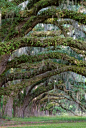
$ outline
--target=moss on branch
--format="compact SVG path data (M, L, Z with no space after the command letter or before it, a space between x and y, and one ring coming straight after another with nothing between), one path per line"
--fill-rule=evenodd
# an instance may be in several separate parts
M60 36L61 34L61 30L56 30L58 31L44 31L40 32L42 31L36 32L31 33L31 36L43 37L52 36Z
M7 75L2 75L2 77L0 77L0 86L1 86L8 82L9 81L11 81L21 79L29 79L35 76L43 73L54 69L59 65L57 64L58 65L54 65L54 63L50 61L46 61L40 66L38 67L40 68L35 69L34 68L32 72L32 70L23 72L21 70L18 72L11 73Z
M29 79L30 80L25 81L27 80L24 80L20 83L15 86L14 85L10 85L9 88L10 89L16 93L18 93L18 91L22 90L24 88L36 83L37 82L43 79L51 77L51 76L59 74L63 72L70 71L77 73L81 75L86 76L86 69L82 67L72 66L65 66L61 67L61 68L50 71L44 72L46 73L41 74Z
M31 69L32 67L35 68L35 66L39 67L37 66L38 62L37 64L31 64L34 62L41 61L40 64L42 64L46 62L45 60L45 62L43 61L41 60L46 59L50 59L48 58L52 59L57 58L55 59L60 59L68 61L68 65L70 63L74 65L76 65L80 67L81 66L82 68L82 66L86 67L86 63L85 62L81 60L81 61L78 60L73 57L71 57L64 53L54 52L50 52L52 53L45 53L37 55L27 56L28 55L23 55L19 57L17 57L13 60L9 62L8 61L7 69L12 68L22 68ZM22 63L26 63L24 62L29 62L29 63L26 68L24 65L25 65L27 64L23 64L23 68L21 62ZM21 65L19 65L20 63ZM50 62L51 64L51 61Z
M55 36L56 37L44 38L46 39L34 37L28 37L20 38L13 40L9 42L0 43L0 54L2 55L6 53L10 53L19 48L27 46L39 47L43 47L54 46L61 45L68 46L79 49L80 50L86 50L86 43L85 41L77 40L77 39L75 40L70 37L64 38L59 37Z
M47 19L52 17L53 14L53 18L58 18L56 17L63 18L68 18L73 19L79 22L80 23L84 24L85 26L86 22L86 14L78 13L73 11L65 10L59 10L55 8L50 8L40 13L39 15L35 16L31 16L27 21L22 27L19 31L19 33L17 29L16 31L16 29L17 26L13 29L14 33L13 32L9 31L9 35L6 37L6 41L8 39L12 39L12 37L17 37L22 36L22 37L28 33L39 23L43 22ZM28 14L27 17L29 16ZM13 33L13 35L11 34Z

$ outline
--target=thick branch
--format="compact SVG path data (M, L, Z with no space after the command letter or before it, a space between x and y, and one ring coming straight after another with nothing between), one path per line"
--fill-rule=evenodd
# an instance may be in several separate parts
M74 48L78 48L80 50L86 50L86 43L85 41L77 40L77 39L75 40L70 37L64 38L59 37L55 36L57 37L53 37L42 39L44 38L30 37L20 38L16 40L12 40L11 42L5 43L0 43L0 53L3 54L12 52L17 49L23 47L27 46L40 47L42 47L55 46L60 45L69 46Z
M51 77L51 76L59 74L63 72L70 71L80 74L84 76L86 76L86 69L84 68L79 67L75 66L66 66L62 67L58 69L50 71L47 71L47 72L40 75L34 76L36 77L31 78L28 80L24 82L23 81L19 84L15 85L17 86L11 85L10 84L9 89L15 92L16 93L20 90L21 90L26 87L31 85L45 78Z
M30 17L30 19L24 24L20 30L19 29L19 28L20 26L19 27L17 26L16 25L17 29L17 30L13 28L14 29L10 31L8 37L7 35L6 41L8 39L12 39L12 31L14 31L14 37L24 36L25 35L31 31L36 24L43 22L47 19L52 17L53 15L53 18L58 18L56 17L63 18L70 18L71 20L71 18L83 24L86 24L86 14L78 13L73 11L65 10L58 10L55 8L51 8L49 9L48 9L44 11L40 14L39 15ZM28 17L29 14L28 13L26 17ZM18 29L19 31L18 33Z
M55 67L54 65L55 64L50 61L46 61L43 65L39 66L39 68L37 69L32 70L34 71L28 71L24 72L20 71L22 72L17 72L9 74L5 76L5 75L1 77L0 78L0 86L1 86L8 82L9 81L11 81L19 79L29 79L35 76L43 73L47 71L49 71L56 68L58 65L58 63Z
M12 68L23 68L28 69L32 68L32 64L28 64L26 65L28 66L24 66L27 64L23 64L20 63L24 63L27 62L31 63L39 61L43 61L41 60L46 59L52 58L51 59L57 58L55 59L60 59L68 61L68 65L70 63L74 65L83 66L85 66L86 68L86 63L84 61L80 61L76 59L73 57L71 57L64 53L54 52L50 52L52 53L44 53L42 54L29 56L25 55L18 57L17 57L13 60L9 62L8 63L7 69ZM34 67L36 64L33 64ZM43 65L44 60L42 63ZM22 64L21 65L20 65L18 64Z
M43 37L52 36L60 36L61 34L61 30L56 30L58 31L43 31L35 32L31 33L31 36Z
M85 57L86 55L86 51L82 50L80 50L76 48L71 47L71 49L75 51L76 53L84 55L82 56Z

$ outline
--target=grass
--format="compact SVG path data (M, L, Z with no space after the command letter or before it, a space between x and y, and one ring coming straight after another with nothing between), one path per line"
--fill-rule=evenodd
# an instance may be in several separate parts
M12 118L11 121L15 122L13 123L9 124L7 128L86 128L86 117L70 116L46 116L42 117L36 117L20 118ZM9 123L11 122L9 121L8 121Z
M82 117L72 116L46 116L42 117L36 117L22 118L13 118L10 120L17 121L25 122L23 121L28 122L35 122L46 121L44 122L49 121L47 122L51 121L55 122L62 121L86 121L86 117Z
M77 123L64 123L50 124L39 125L25 126L21 126L21 127L22 128L86 128L86 122L81 123L81 122ZM20 127L16 127L17 128L21 128ZM10 127L13 128L15 128L15 127ZM7 127L9 128L11 128L9 127Z

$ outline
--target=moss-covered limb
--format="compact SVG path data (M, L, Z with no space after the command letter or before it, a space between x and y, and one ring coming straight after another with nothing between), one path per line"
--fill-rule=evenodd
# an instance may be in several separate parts
M53 9L50 8L42 12L41 12L41 14L38 15L45 15L46 16L46 15L48 16L48 15L50 15L50 13L54 16L53 18L55 18L55 14L57 15L58 18L69 18L79 22L79 23L81 23L85 25L86 24L86 14L78 13L74 11L66 10L67 9L59 10L54 8ZM54 14L54 13L56 13ZM50 11L50 12L49 12Z
M62 106L63 105L56 100L52 100L54 101L50 101L46 107L44 108L48 110L51 108L53 108L53 106L58 106L65 110L70 112L76 116L79 116L71 110L69 110L66 106L66 108Z
M27 8L30 9L32 8L34 4L40 1L41 0L29 0L28 5L27 3Z
M64 0L60 0L56 1L58 0L52 0L54 1L50 0L43 1L45 0L41 0L39 1L33 5L33 6L30 11L31 15L35 14L33 13L37 14L37 12L43 8L54 5L57 6L59 6L59 1L63 1ZM27 7L28 7L28 6L27 5Z
M27 22L23 27L21 31L21 36L23 31L24 32L25 30L25 34L26 34L31 31L34 26L38 23L43 22L48 18L51 18L53 14L54 19L55 18L59 17L62 18L60 17L65 18L71 18L83 24L86 24L86 16L84 13L82 16L82 13L78 13L73 11L65 10L60 11L62 10L58 10L52 7L53 8L48 9L44 11L40 14L39 15L34 17L33 20L33 22L31 21L32 24L30 26L30 21Z
M30 10L26 10L29 12L29 16L34 14L38 14L36 13L43 8L48 7L46 6L56 5L54 6L59 6L59 2L60 4L64 1L62 0L57 0L59 1L53 0L54 1L50 0L45 0L47 1L39 0L30 0L28 3L27 8ZM12 3L16 5L21 4L19 3L24 2L24 0L18 0L20 1L16 0L12 0L14 1L9 1ZM6 14L6 12L4 12L2 16L2 18L5 18ZM26 15L24 12L23 17L24 15L25 14ZM15 13L15 15L16 15L16 14Z
M80 105L81 108L83 108L83 111L85 109L85 106L82 105L80 102L77 102L77 100L74 97L72 97L72 95L71 95L70 90L69 91L68 90L67 91L65 90L65 85L64 84L58 84L58 85L56 85L56 89L59 89L63 91L66 93L66 95L68 95L70 98L65 97L65 95L63 93L61 95L58 95L58 93L49 93L49 92L43 93L34 99L32 100L35 100L35 102L38 102L38 104L41 99L44 99L42 100L43 104L45 99L45 100L46 103L47 101L50 100L49 98L51 98L52 95L53 97L57 97L57 100L59 98L60 99L60 97L63 97L66 98L67 100L73 100L75 102ZM54 85L53 85L53 88L54 88ZM49 99L47 100L47 98ZM53 100L55 100L54 98ZM48 96L46 97L46 96ZM71 98L71 99L70 99Z
M13 1L9 1L12 3L18 5L26 1L24 0L11 0Z
M65 24L69 24L73 26L74 28L73 29L76 27L77 29L85 33L86 35L86 31L84 29L82 24L78 25L78 26L77 28L75 24L77 23L76 22L76 21L71 19L67 20L65 19L61 21L58 21L57 20L57 24L59 22L60 25ZM69 28L70 30L70 27Z
M58 22L59 23L55 22L55 25L59 27L59 28L62 32L62 33L65 37L69 37L70 36L66 33L70 31L69 30L68 28L63 28L65 27L61 25L63 24L61 24Z
M85 26L86 24L86 15L84 15L84 14L71 11L63 10L64 16L62 17L67 18L69 18L79 22L80 23L84 24ZM68 15L68 13L69 13L69 14Z
M33 84L29 87L27 91L29 93L26 95L30 94L35 87L38 86L44 85L44 82L47 81L47 78L45 78L39 81L34 84Z
M83 105L80 101L76 101L78 100L73 96L71 91L64 90L65 93L76 103L77 103L82 110L86 111L86 109L85 105Z
M56 37L44 38L46 39L34 37L32 38L30 38L26 37L28 38L23 38L17 41L20 42L20 47L21 47L25 46L24 42L25 43L26 42L26 46L27 46L42 47L53 46L57 45L55 46L59 45L70 46L76 48L78 48L80 50L86 50L86 42L85 41L77 40L78 39L74 40L74 39L70 37L66 38L57 37L56 35Z
M11 94L11 90L10 89L6 87L4 88L0 87L0 96L5 95L10 96Z
M65 95L61 93L57 94L59 93L55 94L57 93L52 93L48 92L51 90L46 90L48 91L44 92L41 94L37 96L32 100L36 102L35 103L39 104L39 101L46 96L54 96L61 97ZM61 85L62 88L62 84L60 84L58 84L57 86L58 90L60 86ZM54 88L54 84L51 84L53 88L52 87L52 91Z
M37 82L43 79L51 77L51 76L59 74L63 72L70 71L77 73L81 75L86 76L86 69L82 67L81 69L81 67L73 66L63 66L65 67L61 67L61 68L50 71L44 72L46 73L41 74L29 79L30 80L25 81L27 80L22 80L22 82L21 83L16 85L17 86L11 85L8 87L11 88L13 90L15 90L13 91L17 93L18 91L23 89L24 88L36 83Z
M51 92L47 92L47 95L52 96L60 97L64 97L64 94L62 93L57 93L59 92L55 93L54 90L51 94ZM62 86L64 84L59 84ZM58 86L58 85L57 84L57 86Z
M41 61L39 64L40 66L42 64L43 65L46 61L42 61L44 59L50 59L48 58L55 59L53 58L65 60L69 62L67 63L70 63L74 65L76 65L80 67L81 66L82 68L82 66L86 67L86 63L84 61L80 61L76 59L73 57L71 57L64 53L54 52L50 52L52 53L45 53L37 55L28 56L26 55L22 55L21 57L17 57L13 60L7 63L9 64L7 65L6 70L7 70L11 68L20 68L31 69L33 67L37 66L38 62L37 64L31 64L34 62ZM26 67L26 64L23 64L20 63L25 63L25 62L29 62L29 65L28 63ZM22 65L18 65L20 64L21 64Z
M14 19L12 25L9 30L7 35L4 40L6 41L13 40L11 39L16 38L20 37L20 31L22 27L30 18L31 17L25 18L18 17ZM3 33L2 32L2 34L3 34Z
M57 100L66 99L63 97L54 97L56 96L52 97L54 96L50 97L52 96L49 97L47 96L43 98L40 100L41 105L42 104L45 102L48 102L48 100L52 101Z
M37 16L31 16L29 20L29 18L27 18L27 23L26 20L23 24L21 23L14 28L14 27L10 30L8 35L5 40L12 39L14 37L23 36L32 30L34 26L38 23L43 22L48 18L52 17L52 15L57 18L58 16L64 18L70 18L71 17L73 19L77 20L82 23L85 24L86 20L85 22L86 16L86 15L83 14L83 17L81 13L76 14L78 13L72 11L64 10L63 11L55 9L56 8L52 8L50 9L46 9L48 10L41 12L43 13ZM30 15L26 13L25 15L24 13L24 16L27 15L26 17ZM81 15L81 20L80 18ZM78 14L78 18L77 16Z
M9 89L9 86L5 86L7 87L2 88L4 87L0 87L0 97L2 95L6 95L11 96L12 93L14 94L12 96L16 96L17 92L14 92L15 91L10 87ZM28 88L28 85L26 89L28 93L29 94L30 94L33 88L38 85L38 86L45 81L46 81L46 77L45 79L43 79L39 81L34 84L30 85ZM25 82L26 84L27 80L25 80L21 82L22 84L23 86ZM16 84L14 85L15 87L20 85L21 84ZM21 89L21 88L20 87L20 89ZM18 93L19 93L19 92L18 91ZM13 91L13 92L12 92L12 91Z
M20 11L20 15L23 17L34 15L36 15L40 9L41 11L41 9L46 7L49 6L53 6L51 5L59 6L59 0L58 1L56 0L51 1L53 0L45 0L47 1L41 0L35 0L33 1L29 1L27 7L29 10L24 11ZM60 0L60 2L62 1L64 0ZM32 2L32 3L31 4L31 2Z
M25 23L29 20L30 17L26 18L17 17L12 20L12 18L11 19L10 18L5 20L5 23L2 24L2 29L0 30L0 36L3 40L9 41L11 39L15 38L15 35L18 35L19 38L20 30ZM9 25L10 22L10 25ZM8 27L10 27L8 28ZM5 35L4 35L5 34ZM11 35L11 36L10 35ZM10 37L10 38L9 38Z
M34 55L30 56L24 55L20 57L15 58L15 59L10 62L8 62L8 64L6 68L5 73L8 69L12 68L16 68L25 69L29 70L33 68L37 70L37 68L42 67L40 66L44 66L48 63L52 64L54 66L55 64L56 68L58 64L56 63L54 63L50 60L46 60L50 58L52 59L57 58L55 59L60 59L68 61L68 65L70 63L74 65L78 65L76 66L81 67L83 66L86 67L86 63L84 61L80 60L80 61L76 59L73 57L71 57L63 53L56 52L52 52L52 54L48 53L44 53L39 55L36 55L32 56ZM42 62L37 62L37 61L41 61ZM25 63L25 62L29 62L30 63ZM35 62L37 63L32 63ZM3 73L2 76L3 78ZM17 75L12 75L15 76ZM24 64L21 64L22 63Z
M60 36L61 34L61 30L58 30L54 31L44 31L40 32L42 31L36 32L35 30L32 34L31 32L31 36L43 37L50 36Z
M62 19L61 21L61 18L59 22L58 18L50 18L45 21L43 22L48 24L51 23L49 24L54 24L58 26L58 27L63 25L64 24L69 24L73 26L75 29L76 24L75 26L76 21L71 19ZM77 27L76 28L81 31L83 31L86 35L86 31L83 29L83 25L82 24ZM70 27L68 29L70 32ZM71 31L73 29L72 27Z
M72 113L76 116L79 116L71 110L70 110L62 105L63 104L59 103L59 106L63 109Z
M64 28L63 24L66 24L64 23L68 24L67 23L65 19L62 19L61 21L61 18L59 22L58 18L50 18L46 20L45 19L44 23L49 24L53 24L59 27L59 28L62 32L62 34L66 37L70 36L66 33L69 32L69 28ZM68 20L67 21L72 20L70 19ZM69 23L69 22L68 21L68 23Z
M66 33L70 31L69 30L68 28L63 28L65 27L61 25L63 24L58 21L57 22L57 18L50 18L45 21L44 22L44 23L49 24L53 24L59 27L59 28L64 36L66 37L70 36Z
M12 95L16 95L18 92L19 91L20 91L24 88L31 86L31 85L36 83L37 82L42 81L40 80L48 78L54 75L60 74L60 73L68 71L72 71L76 73L80 74L84 76L86 76L86 69L85 68L81 68L76 66L64 66L66 67L62 67L58 69L50 71L44 72L46 73L41 74L29 79L30 80L22 80L21 83L19 83L15 85L9 85L7 88L7 90L13 91L15 93Z
M86 55L86 51L82 50L80 50L76 48L71 47L72 50L79 54L82 54L84 58Z
M40 86L36 89L35 89L33 93L29 94L29 92L26 97L28 98L28 95L32 96L31 97L31 102L33 100L34 102L34 97L36 102L36 97L38 100L40 96L44 97L41 95L46 95L48 91L52 90L54 87L52 83L51 85L43 86L45 85Z
M72 91L70 90L66 90L66 89L65 87L63 91L65 92L65 95L66 93L69 97L69 100L71 98L75 103L79 104L79 106L82 110L86 111L86 109L85 105L84 105L78 100L77 102L77 99L72 95ZM86 86L86 83L85 84Z
M46 96L44 97L41 99L40 99L39 103L43 104L44 103L50 101L48 102L53 101L53 102L56 101L58 103L58 100L65 99L69 100L70 99L64 96L64 95L60 97L57 95L58 96L51 95L53 96L48 95L44 95ZM72 100L78 104L79 104L79 107L83 110L85 110L85 106L82 106L84 105L79 102L77 102L77 100L71 97ZM61 101L59 104L60 105L61 105ZM64 91L64 90L63 89L63 91ZM69 95L68 94L68 96L69 96Z
M42 104L42 107L44 105L43 109L45 110L52 111L53 111L53 107L55 106L59 106L59 104L55 101L50 101L50 102L46 104Z
M65 10L58 10L54 8L49 8L51 9L48 9L44 11L40 14L36 16L31 16L29 20L25 23L19 31L18 33L18 29L16 30L17 29L13 29L14 32L12 36L12 32L9 32L9 34L6 39L6 40L9 39L13 39L11 38L15 37L23 36L30 32L33 28L34 26L35 28L35 25L41 22L44 22L47 18L51 18L53 14L54 19L55 18L58 18L56 17L62 18L60 17L65 18L71 18L83 24L86 24L86 14L78 13L73 11ZM27 18L28 16L30 14L27 14Z
M24 18L23 17L23 16L22 16L22 20L23 21L19 20L18 21L18 25L14 26L16 27L12 26L11 30L10 30L8 35L5 39L5 40L9 40L13 38L26 35L26 34L32 30L35 25L45 20L46 19L48 18L45 16L31 16L29 17L28 11L24 11L23 13L25 14L22 14L22 12L20 12L21 14L19 15L23 15L24 15L24 17L26 16L26 18ZM51 14L48 16L51 17Z
M46 19L46 17L43 17L43 18L39 16L30 16L32 17L24 18L23 17L22 21L20 21L19 20L18 25L14 26L12 26L11 31L10 29L9 33L5 39L5 41L12 40L10 39L21 37L22 35L22 37L32 30L35 25L41 22L43 22L41 21ZM25 14L24 13L24 15L25 15ZM15 23L15 22L14 21L14 23Z
M86 50L86 42L81 40L77 40L77 39L75 40L72 38L71 37L63 38L55 36L56 37L52 37L43 39L44 38L30 37L20 38L13 40L10 42L8 42L0 43L0 53L1 55L6 53L10 53L19 48L29 46L38 47L42 47L55 46L60 45L69 46L74 48L78 48L80 50Z
M54 89L54 84L52 82L51 84L47 83L46 87L43 83L40 87L39 85L38 88L37 88L31 93L29 94L33 96L35 96L32 98L35 99L33 98L38 96L42 94L44 95L44 92L46 92L45 95L50 94L52 94L47 91L49 91L53 89ZM61 84L59 80L58 83L57 88L58 88L63 85L62 81Z
M32 11L33 10L29 10L28 11L27 6L25 10L21 10L18 12L16 13L15 11L13 12L11 11L10 13L6 13L8 12L8 8L6 9L4 9L6 10L2 12L2 19L11 18L9 16L12 16L11 12L12 12L14 17L13 18L19 17L17 16L20 14L20 18L21 17L26 17L29 12L29 16L28 14L29 17L32 13ZM8 1L10 2L15 5L15 6L20 4L21 3L26 1L24 0L11 0L13 1ZM28 5L31 7L28 9L33 8L34 3L40 1L38 0L34 1L36 0L32 1L29 1ZM34 15L36 13L34 12L33 12ZM17 13L18 13L20 13L18 15ZM31 2L32 2L32 3L31 4ZM31 5L33 6L30 6ZM7 16L8 15L8 18Z
M44 95L46 95L48 91L52 90L54 87L54 85L53 84L49 84L46 86L42 85L38 87L38 88L33 91L35 92L29 93L29 91L25 98L23 104L24 108L26 108L30 102L35 101L36 102L40 100L42 98L46 96ZM58 86L59 89L60 85L62 86L60 82L59 82L57 86ZM29 96L29 101L28 99ZM59 85L59 83L60 83L60 84ZM35 98L35 99L34 100L34 98ZM27 101L27 102L26 103L26 101Z
M37 75L44 73L44 72L52 70L57 68L58 66L58 64L54 65L54 63L50 61L46 61L43 65L39 66L39 68L35 69L32 71L20 72L22 71L19 72L11 73L7 75L2 76L1 78L0 76L0 86L1 86L8 82L9 81L11 81L19 79L29 79Z
M32 69L38 69L38 68L43 66L48 63L52 63L52 61L48 59L45 59L47 60L43 60L35 63L24 63L17 65L16 64L16 68L25 69L29 70Z
M61 3L63 0L57 0L59 1L54 0L53 1L51 0L45 0L47 1L39 0L33 0L33 3L32 0L28 3L28 6L27 4L28 9L32 9L30 8L34 9L32 8L37 8L39 9L34 11L36 11L36 13L43 8L48 7L46 6L56 5L54 6L59 6L59 2Z
M76 27L76 29L80 30L80 31L84 32L86 34L86 31L83 29L82 25L80 25L79 27L76 27L75 23L77 22L75 20L69 19L69 20L64 19L64 20L62 19L62 21L54 21L55 23L53 23L57 26L62 30L62 32L64 34L65 37L69 37L69 35L67 33L70 32ZM69 28L64 28L64 26L63 26L64 24L69 24L72 25ZM75 22L75 23L74 23Z
M8 19L3 22L2 20L2 23L0 31L0 43L3 39L4 41L4 39L8 34L10 28L12 24L12 18L10 19Z

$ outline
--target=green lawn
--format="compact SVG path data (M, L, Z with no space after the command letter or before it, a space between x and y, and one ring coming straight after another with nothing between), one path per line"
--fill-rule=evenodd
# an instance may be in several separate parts
M15 124L12 125L14 126L16 124L16 126L14 127L11 126L12 127L7 127L10 128L86 128L86 117L71 116L47 116L43 117L35 117L21 118L12 118L11 121L15 121L15 123ZM20 124L22 123L25 125ZM18 126L21 125L20 127Z
M29 121L34 122L47 121L51 121L55 122L62 121L86 121L86 117L70 116L45 116L43 117L36 117L22 118L13 118L10 120L19 121L24 121L22 122L26 121L31 122Z
M81 122L83 123L80 122L78 123L64 123L50 124L38 125L28 126L24 126L22 127L22 125L21 128L22 128L86 128L86 122ZM11 127L12 128L16 128L14 127ZM19 127L16 127L17 128L21 127ZM9 127L7 127L9 128L11 128Z

